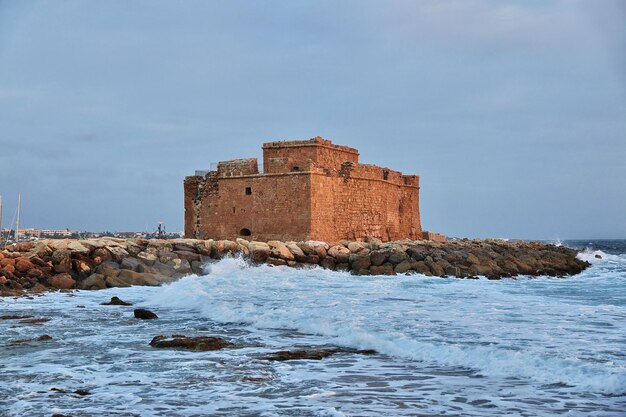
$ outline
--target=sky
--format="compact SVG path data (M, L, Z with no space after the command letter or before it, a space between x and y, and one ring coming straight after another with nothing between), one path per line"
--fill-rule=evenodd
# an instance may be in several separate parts
M423 228L452 236L536 239L626 238L626 1L565 1L413 0L219 1L71 1L0 0L0 193L4 202L3 226L7 226L14 217L18 191L22 194L22 227L102 231L152 231L161 220L168 231L183 230L183 178L222 160L261 156L262 142L322 137L359 149L361 161L421 176L421 211Z

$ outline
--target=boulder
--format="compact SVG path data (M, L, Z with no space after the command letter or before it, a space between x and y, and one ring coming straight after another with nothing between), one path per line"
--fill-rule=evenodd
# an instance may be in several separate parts
M282 259L286 261L292 261L296 258L294 256L286 245L282 243L280 243L271 248L270 254L272 257Z
M334 258L330 257L326 257L322 259L321 259L319 263L319 264L322 268L331 270L335 270L336 264Z
M114 260L113 259L113 257L110 252L103 247L94 250L91 256L95 263L98 264L106 262Z
M261 357L261 359L272 361L306 360L321 360L330 356L341 353L345 353L367 355L375 355L377 352L373 350L362 350L343 348L336 347L338 348L320 348L302 349L287 351L280 351Z
M422 261L418 261L414 264L413 268L415 271L421 274L429 276L433 274L430 272L430 268Z
M266 261L270 254L270 248L267 243L261 242L251 241L248 247L250 251L250 255L251 259L255 262L261 263Z
M105 280L107 288L121 287L119 288L125 287L129 287L132 285L137 285L133 280L126 277L121 277L118 275L116 276L106 276Z
M28 260L24 258L18 258L16 263L15 264L15 270L16 270L20 272L26 272L33 268L35 268L34 267L33 263Z
M78 241L73 240L68 242L67 246L67 250L68 250L72 253L87 255L91 252L90 249Z
M279 258L275 258L270 256L270 257L267 258L265 262L269 265L280 266L285 266L287 265L287 261L283 259Z
M294 243L289 243L291 244L287 244L287 247L292 254L296 260L304 258L306 256L304 252L298 245Z
M85 275L91 272L91 270L97 265L93 260L86 256L81 254L77 254L72 260L72 266L73 270L80 274Z
M111 298L109 302L101 303L101 305L115 305L128 306L132 306L132 303L129 303L124 301L120 299L116 296L115 296Z
M118 276L120 272L120 265L113 261L109 261L101 264L96 268L96 273L102 274L106 277L111 277Z
M349 262L351 266L351 270L356 273L361 274L365 274L369 273L369 269L371 265L370 259L367 253L360 252L362 253L357 253L351 254L349 258Z
M158 261L158 257L155 254L148 251L143 251L137 254L137 258L138 260L146 265L150 266L154 265L154 263Z
M120 261L125 258L129 257L130 255L126 250L121 247L117 246L107 246L106 248L109 253L110 253L114 260Z
M70 289L75 287L76 282L69 273L61 273L56 275L55 275L49 279L49 285L54 288L59 289Z
M366 248L361 242L352 242L348 243L347 248L353 253L357 253L367 249Z
M83 280L78 283L78 289L91 290L106 289L105 275L95 273L90 275L90 276Z
M130 257L126 258L124 258L120 263L120 269L124 269L134 271L138 271L138 270L143 264L138 260L134 258Z
M369 271L371 275L394 275L396 274L394 270L394 268L392 264L388 262L378 266L374 265L370 266Z
M420 246L412 246L414 247L409 247L406 251L407 255L417 261L423 261L429 253L429 251L426 247Z
M189 261L198 261L200 260L200 256L199 254L192 251L175 250L174 252L177 256L178 258Z
M328 255L334 258L337 263L348 263L350 256L353 253L343 245L335 245L328 250Z
M379 266L385 263L387 260L389 256L389 252L385 250L375 250L370 253L370 258L371 264L375 266Z
M314 250L314 254L318 256L320 260L325 258L327 256L327 252L329 247L325 242L317 241L306 241L308 242L304 242Z
M398 274L406 273L412 269L412 265L410 261L408 260L404 260L395 266L394 271Z
M66 273L70 272L72 267L71 256L71 252L67 250L57 250L51 254L51 260L53 264L53 270L58 273Z
M184 259L175 259L173 260L168 262L167 265L169 265L173 267L176 272L182 274L186 274L191 273L191 267L190 262Z
M176 269L171 265L164 264L160 262L156 262L153 266L152 268L156 270L158 274L162 275L166 277L173 277L177 275L178 275L178 273Z
M158 317L156 314L149 310L141 308L134 310L134 317L140 319L145 320L158 319Z
M404 251L399 250L395 250L393 251L392 251L388 258L388 261L395 266L408 259L408 254Z
M174 335L170 337L160 336L154 337L150 343L150 346L157 348L161 348L180 349L196 351L204 351L219 350L225 348L234 346L231 342L219 337L210 337L206 336L196 337L189 337L181 335Z

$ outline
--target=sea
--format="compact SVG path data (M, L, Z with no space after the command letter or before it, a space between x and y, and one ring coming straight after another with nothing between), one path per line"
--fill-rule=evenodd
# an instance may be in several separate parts
M363 277L316 268L308 269L248 265L244 260L233 258L206 265L207 276L192 275L161 287L138 287L46 294L38 297L0 299L0 315L27 315L50 320L36 325L17 320L0 320L0 416L13 416L191 416L626 416L626 240L558 242L579 249L579 256L593 265L572 278L524 277L503 280L440 278L417 275ZM207 352L155 349L148 344L155 335L220 336L236 344L234 348ZM275 351L331 347L376 350L368 356L350 350L321 360L266 361L265 356ZM159 315L159 320L136 320L132 308L145 307ZM131 307L100 305L114 296L135 304ZM36 338L46 333L52 340L13 344L16 340Z

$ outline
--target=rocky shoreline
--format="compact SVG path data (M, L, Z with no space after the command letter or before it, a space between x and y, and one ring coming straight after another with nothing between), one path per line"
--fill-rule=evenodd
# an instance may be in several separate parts
M85 240L43 240L8 246L0 250L0 296L10 296L54 290L66 290L77 289L90 290L137 285L160 285L190 274L204 275L204 264L231 256L240 256L252 263L296 267L311 267L316 265L331 270L349 271L357 275L391 275L416 273L431 276L467 278L485 277L495 279L519 276L564 276L578 274L591 265L576 258L577 253L574 249L537 242L490 240L459 240L443 242L425 241L403 241L383 243L379 241L326 243L314 241L300 242L250 242L243 239L231 240L199 240L191 239L159 240L102 238Z

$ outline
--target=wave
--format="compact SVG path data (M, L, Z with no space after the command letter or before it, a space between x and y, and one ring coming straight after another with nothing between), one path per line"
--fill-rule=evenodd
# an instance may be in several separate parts
M242 259L230 258L207 265L208 276L190 276L164 287L150 302L160 306L193 311L210 320L220 323L241 323L262 334L274 329L293 330L318 337L322 343L362 349L373 349L383 354L412 361L424 362L441 366L467 368L485 376L530 378L541 383L562 383L584 390L608 394L626 394L626 374L625 369L580 361L563 347L561 351L554 352L541 346L523 349L497 342L485 345L459 342L445 333L421 333L415 329L419 324L411 320L411 309L405 312L388 303L409 297L409 302L418 301L418 294L408 294L403 284L407 278L363 278L321 269L297 270L285 267L251 266ZM460 302L481 302L480 297L488 297L492 283L488 281L473 281L467 287L476 300ZM472 308L471 304L461 307L453 307L455 301L446 299L449 293L437 295L442 299L432 317L444 316L448 308ZM440 283L457 281L429 278L422 279L433 283L431 291L436 291ZM489 334L484 336L498 341L499 334ZM507 337L505 328L501 330L502 336ZM587 255L595 259L595 252Z
M601 250L594 250L590 248L586 248L577 254L577 258L581 260L586 261L590 263L596 263L609 261L616 262L620 262L621 260L620 256L606 253Z

